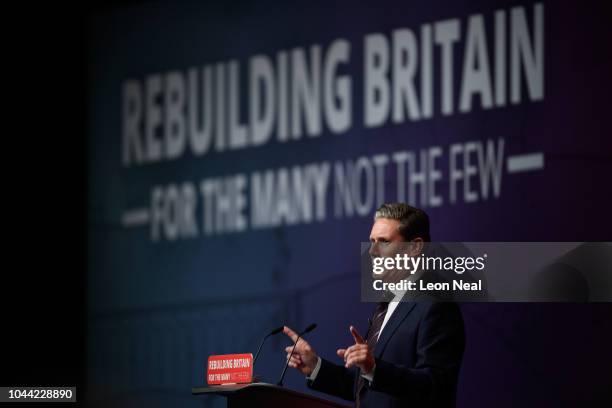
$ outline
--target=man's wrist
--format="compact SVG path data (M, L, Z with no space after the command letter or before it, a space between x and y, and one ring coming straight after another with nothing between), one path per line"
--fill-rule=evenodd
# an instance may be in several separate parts
M362 372L361 375L364 378L370 382L372 382L374 376L376 365L375 363L371 371L368 373L367 374Z
M321 365L322 362L320 357L317 356L317 362L311 373L307 377L308 380L313 381L316 379L316 375L317 376L320 369Z

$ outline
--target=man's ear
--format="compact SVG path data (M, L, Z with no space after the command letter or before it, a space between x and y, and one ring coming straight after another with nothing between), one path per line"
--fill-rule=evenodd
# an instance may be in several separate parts
M410 251L409 256L413 257L418 256L423 252L424 248L424 241L422 238L418 237L410 241Z

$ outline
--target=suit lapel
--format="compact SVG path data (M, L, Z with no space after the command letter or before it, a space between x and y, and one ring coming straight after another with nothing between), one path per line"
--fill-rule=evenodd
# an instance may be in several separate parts
M408 301L406 302L400 302L387 322L381 333L374 350L375 357L379 358L384 350L388 341L399 326L406 317L413 309L416 305L416 302L412 301Z

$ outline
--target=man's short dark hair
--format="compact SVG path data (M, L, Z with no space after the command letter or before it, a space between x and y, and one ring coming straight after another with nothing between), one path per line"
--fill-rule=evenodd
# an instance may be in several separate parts
M431 242L429 218L427 214L422 210L408 205L404 203L384 203L375 211L374 220L381 218L399 220L399 232L406 241L410 241L416 238L420 238L427 242Z

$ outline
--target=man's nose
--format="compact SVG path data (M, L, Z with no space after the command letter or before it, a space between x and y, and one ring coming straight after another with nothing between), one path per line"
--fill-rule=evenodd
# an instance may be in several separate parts
M380 256L379 245L378 243L372 242L369 249L368 254L369 252L370 257Z

